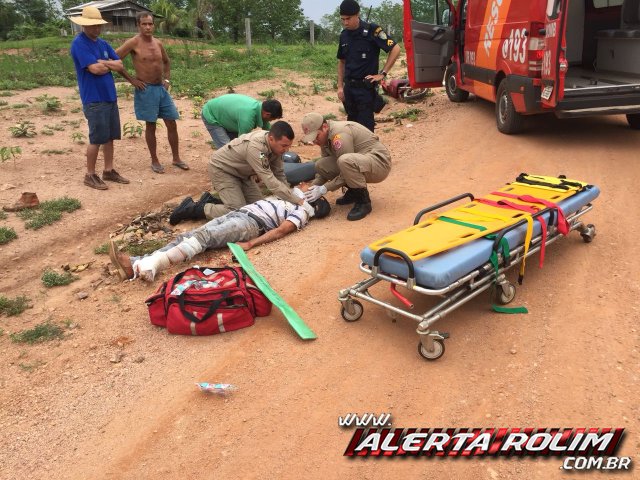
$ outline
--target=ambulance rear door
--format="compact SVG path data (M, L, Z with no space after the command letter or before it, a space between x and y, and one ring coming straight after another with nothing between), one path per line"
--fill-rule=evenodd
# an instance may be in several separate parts
M451 0L403 0L404 32L404 39L410 84L414 88L436 87L441 86L445 70L454 52L454 45L456 13Z
M544 47L541 76L542 80L541 102L544 107L555 107L564 95L564 82L569 63L566 58L565 36L567 0L547 0L544 31Z

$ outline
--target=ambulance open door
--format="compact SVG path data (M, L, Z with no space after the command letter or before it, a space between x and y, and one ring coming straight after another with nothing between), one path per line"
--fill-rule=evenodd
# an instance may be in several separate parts
M441 86L445 70L454 51L454 40L455 8L449 0L403 0L404 32L404 39L410 84L414 88L436 87Z
M552 108L564 97L564 82L568 66L568 62L565 55L566 6L569 0L547 0L545 25L544 26L544 37L544 46L541 76L542 80L541 99L542 105Z

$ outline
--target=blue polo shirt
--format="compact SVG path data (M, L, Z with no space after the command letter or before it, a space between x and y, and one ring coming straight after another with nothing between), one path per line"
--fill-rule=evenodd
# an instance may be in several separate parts
M111 71L103 75L96 75L90 72L87 67L98 62L99 59L110 60L118 60L119 58L115 51L107 42L100 38L95 41L92 40L82 32L76 36L71 45L70 52L75 66L80 95L83 105L96 102L117 102L117 96L113 77Z

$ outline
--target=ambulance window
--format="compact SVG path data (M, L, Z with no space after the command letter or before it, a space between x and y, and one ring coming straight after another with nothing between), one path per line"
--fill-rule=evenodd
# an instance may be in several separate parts
M608 7L619 6L623 4L625 0L593 0L593 4L595 8L604 8Z
M449 9L449 5L446 0L436 0L435 2L432 0L411 0L411 5L412 17L415 21L429 24L446 25L450 24L451 16L447 13Z
M558 16L561 4L561 0L547 0L546 16L551 19L555 19Z

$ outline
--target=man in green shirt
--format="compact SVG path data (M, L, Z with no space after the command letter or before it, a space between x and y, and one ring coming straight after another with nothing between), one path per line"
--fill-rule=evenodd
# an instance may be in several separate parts
M282 118L282 107L279 101L272 99L261 102L248 96L239 94L225 94L210 100L205 104L202 110L202 119L211 136L216 149L219 149L240 135L251 132L256 126L268 131L270 127L269 121Z

